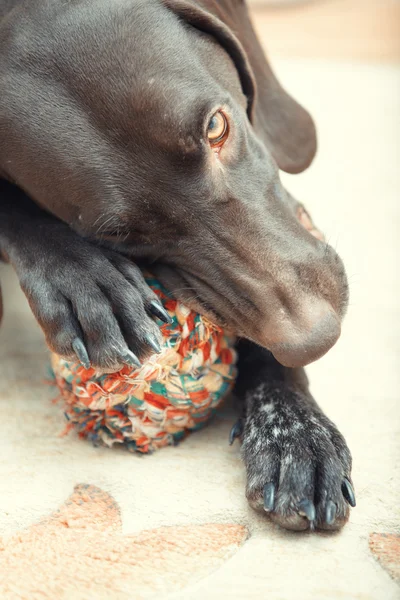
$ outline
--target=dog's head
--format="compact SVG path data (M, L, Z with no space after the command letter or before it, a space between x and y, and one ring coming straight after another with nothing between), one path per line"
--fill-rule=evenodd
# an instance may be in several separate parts
M347 283L342 263L332 248L309 233L300 223L279 178L279 168L296 173L307 167L315 152L315 130L310 116L281 89L258 46L242 5L235 24L242 29L243 46L228 25L235 18L228 2L172 0L101 0L60 5L50 21L31 18L37 40L30 49L15 42L16 51L12 60L20 65L15 77L24 77L25 98L19 100L11 82L8 90L15 112L8 152L13 162L9 174L34 198L85 236L96 238L146 262L176 296L242 335L270 349L281 363L291 366L304 365L324 354L337 340L347 301Z

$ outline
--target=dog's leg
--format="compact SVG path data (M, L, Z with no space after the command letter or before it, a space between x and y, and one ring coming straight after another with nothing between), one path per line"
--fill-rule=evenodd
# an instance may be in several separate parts
M19 190L0 179L0 257L13 265L23 290L52 350L64 357L71 358L76 355L86 367L90 365L102 370L117 370L125 364L138 365L138 358L159 351L161 337L159 328L151 317L154 315L167 322L169 318L156 296L147 285L140 270L129 260L116 252L102 248L83 239L65 224L40 209Z
M348 504L356 505L351 480L351 455L343 437L334 424L325 416L312 397L308 389L308 382L304 371L288 369L279 365L269 352L260 348L249 342L241 341L238 346L239 352L239 375L235 393L243 402L244 413L240 425L234 426L232 437L240 437L242 441L242 454L247 472L247 482L246 495L252 507L267 512L275 522L288 529L301 530L314 527L331 530L342 528L349 516Z

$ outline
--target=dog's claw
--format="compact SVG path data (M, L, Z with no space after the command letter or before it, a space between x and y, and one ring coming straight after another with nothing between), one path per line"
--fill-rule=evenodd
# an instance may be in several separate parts
M300 515L305 517L312 523L315 521L316 517L316 510L314 505L311 501L307 499L304 499L298 503L298 511Z
M333 501L329 500L327 503L325 511L325 520L327 525L331 525L334 523L336 516L337 507L335 503Z
M87 350L84 344L80 338L75 338L75 339L72 343L72 347L79 360L82 365L86 370L90 369L90 362Z
M142 366L139 360L136 356L135 354L128 350L128 351L120 356L121 360L126 364L130 366L138 367Z
M145 339L148 345L150 345L154 351L158 354L160 353L162 349L160 344L158 340L153 336L148 334L148 335L145 336Z
M275 503L275 484L271 482L265 484L263 491L264 511L269 512L273 511Z
M161 304L155 300L153 300L150 304L149 309L151 313L162 321L167 324L171 324L172 323L172 319L170 316Z
M229 445L233 444L236 438L238 438L242 435L243 431L243 423L241 419L239 419L233 426L230 432L229 437Z
M341 487L343 496L350 505L353 509L356 505L356 500L353 487L349 480L346 478L344 478Z

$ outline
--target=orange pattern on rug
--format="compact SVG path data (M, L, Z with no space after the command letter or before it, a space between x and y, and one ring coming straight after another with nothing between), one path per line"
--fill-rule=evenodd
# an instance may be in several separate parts
M81 484L76 486L73 493L63 506L51 516L6 540L0 540L0 597L4 600L37 600L72 599L76 600L103 599L123 600L149 598L181 589L216 569L239 549L249 535L245 526L233 524L212 524L163 527L125 536L121 532L121 517L118 505L110 495L95 486Z
M392 578L399 582L400 582L400 535L387 533L371 533L369 539L369 545L372 552L375 557L384 569L390 574Z

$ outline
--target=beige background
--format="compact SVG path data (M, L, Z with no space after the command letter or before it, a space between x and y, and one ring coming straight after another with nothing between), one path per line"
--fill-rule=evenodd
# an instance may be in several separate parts
M374 62L396 62L400 60L400 0L312 0L303 2L299 0L270 2L266 0L255 0L250 4L266 6L254 12L254 20L258 31L266 42L268 51L271 56L341 59L342 60L357 59Z

